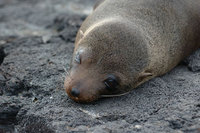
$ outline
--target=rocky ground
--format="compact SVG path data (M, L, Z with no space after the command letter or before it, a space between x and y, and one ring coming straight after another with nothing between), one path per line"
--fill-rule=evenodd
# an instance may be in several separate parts
M73 50L73 45L76 33L82 22L85 18L92 10L92 5L96 2L93 0L0 0L0 96L0 133L64 133L62 132L77 133L91 132L98 133L120 133L124 132L128 133L135 132L149 133L160 132L183 133L181 132L192 133L196 133L200 132L200 50L188 58L173 70L162 77L158 77L142 85L127 95L115 98L102 99L96 102L89 104L78 104L69 99L63 88L63 83Z

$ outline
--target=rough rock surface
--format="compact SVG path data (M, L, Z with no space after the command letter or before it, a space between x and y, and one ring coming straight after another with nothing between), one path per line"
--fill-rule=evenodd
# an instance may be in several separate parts
M78 104L70 100L63 89L63 83L73 50L73 44L77 30L84 19L92 11L92 5L96 2L92 0L19 0L0 0L0 96L0 133L12 132L17 133L41 133L86 132L103 133L140 132L144 133L163 132L180 133L184 132L191 133L200 132L200 49L173 70L162 77L158 77L142 85L127 95L114 98L102 99L96 102L89 104Z

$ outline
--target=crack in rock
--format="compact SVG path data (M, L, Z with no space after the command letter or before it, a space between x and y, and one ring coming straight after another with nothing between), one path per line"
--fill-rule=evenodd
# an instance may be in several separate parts
M198 49L198 50L188 57L184 62L184 64L185 62L188 67L190 71L191 69L191 71L194 72L200 71L200 49Z
M0 47L0 65L3 63L4 59L6 56L5 51L4 53L4 48L2 47Z
M83 21L86 17L87 16L84 16L76 14L71 15L67 14L61 14L55 18L53 24L48 26L49 27L55 28L58 33L59 33L59 37L63 40L67 42L73 42L75 41L75 37L77 32Z
M18 122L17 121L17 115L19 111L23 105L21 101L20 101L18 97L14 97L0 96L0 125L0 133L15 133L14 124L15 126Z
M46 121L48 121L45 118L41 117L30 116L26 116L26 118L24 118L20 124L22 125L20 126L24 128L22 128L16 127L19 132L32 133L55 133L55 131L54 131L48 126Z
M19 80L16 78L10 78L12 79L8 80L3 88L4 88L3 91L3 93L9 96L17 95L23 92L23 91L27 91L29 90L29 86L25 83L23 81Z

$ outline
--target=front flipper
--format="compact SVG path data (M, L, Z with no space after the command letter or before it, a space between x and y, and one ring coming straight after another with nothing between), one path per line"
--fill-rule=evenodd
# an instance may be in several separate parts
M96 4L94 5L93 10L94 10L106 0L97 0Z

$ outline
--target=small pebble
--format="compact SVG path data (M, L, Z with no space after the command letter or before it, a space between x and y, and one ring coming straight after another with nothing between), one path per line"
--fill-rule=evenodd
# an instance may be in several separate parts
M2 40L1 39L0 44L5 44L7 42Z
M33 97L32 100L32 102L36 102L38 99L35 97Z
M43 43L49 43L47 42L51 39L51 35L47 35L42 37Z
M135 125L135 127L133 128L140 129L143 127L141 125Z

